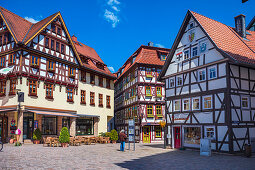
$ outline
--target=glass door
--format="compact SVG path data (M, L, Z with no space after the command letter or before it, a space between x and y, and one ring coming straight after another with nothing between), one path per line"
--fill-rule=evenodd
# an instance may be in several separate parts
M34 127L34 118L33 113L24 113L23 120L23 139L32 139L33 135Z

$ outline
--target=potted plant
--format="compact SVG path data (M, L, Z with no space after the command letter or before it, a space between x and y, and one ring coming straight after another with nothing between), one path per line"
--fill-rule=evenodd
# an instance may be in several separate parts
M107 137L107 142L110 143L110 135L111 133L110 132L106 132L105 135L106 139Z
M39 128L38 128L34 131L33 136L33 138L34 142L33 140L34 144L39 144L41 140L42 136L41 132Z
M59 142L60 142L62 147L67 147L70 140L70 137L68 129L65 127L64 126L61 130L59 138Z
M110 140L113 141L111 142L115 144L118 139L118 134L116 130L114 128L112 131L111 129L110 136Z

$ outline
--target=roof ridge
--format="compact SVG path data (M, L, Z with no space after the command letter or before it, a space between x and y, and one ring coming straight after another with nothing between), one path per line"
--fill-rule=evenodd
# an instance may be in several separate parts
M9 13L15 15L24 21L27 22L31 24L34 24L24 18L8 10L7 9L0 6L1 9L4 10Z

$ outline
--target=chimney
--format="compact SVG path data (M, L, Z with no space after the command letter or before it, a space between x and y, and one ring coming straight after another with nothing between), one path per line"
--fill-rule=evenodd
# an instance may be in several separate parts
M73 41L77 42L77 38L74 34L72 37L72 39Z
M242 38L246 38L246 32L245 19L245 15L241 14L235 17L235 27L236 31Z
M153 42L150 41L148 44L148 46L153 47Z

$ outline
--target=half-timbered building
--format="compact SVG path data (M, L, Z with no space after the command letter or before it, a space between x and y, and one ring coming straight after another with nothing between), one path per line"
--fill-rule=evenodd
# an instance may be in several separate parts
M167 123L166 128L167 132L166 139L167 144L175 148L185 147L190 148L199 148L200 138L207 138L211 139L213 150L221 152L239 152L243 150L245 144L250 144L255 136L255 69L254 65L255 61L255 32L245 28L245 15L240 15L235 18L235 27L231 27L209 18L194 12L188 11L172 47L172 49L162 70L160 77L166 84L166 115Z
M0 78L0 130L2 139L6 141L16 127L22 131L21 140L26 139L31 139L35 128L39 128L43 135L58 135L63 126L68 127L71 135L98 135L98 132L107 132L107 123L113 116L113 87L114 89L113 81L115 77L109 70L93 48L87 46L78 41L75 36L71 37L68 31L60 12L54 14L34 24L11 12L1 7L0 8L0 51L1 71ZM24 93L24 101L18 103L17 91L20 94Z
M153 47L151 41L147 47L143 45L131 55L122 67L116 72L117 79L114 85L115 87L115 128L119 131L122 129L124 129L127 135L128 131L128 120L135 118L135 138L137 142L140 141L146 143L157 141L162 141L164 137L164 133L159 123L161 121L165 121L165 107L164 102L165 96L164 83L157 81L157 78L166 59L169 49L156 47Z

